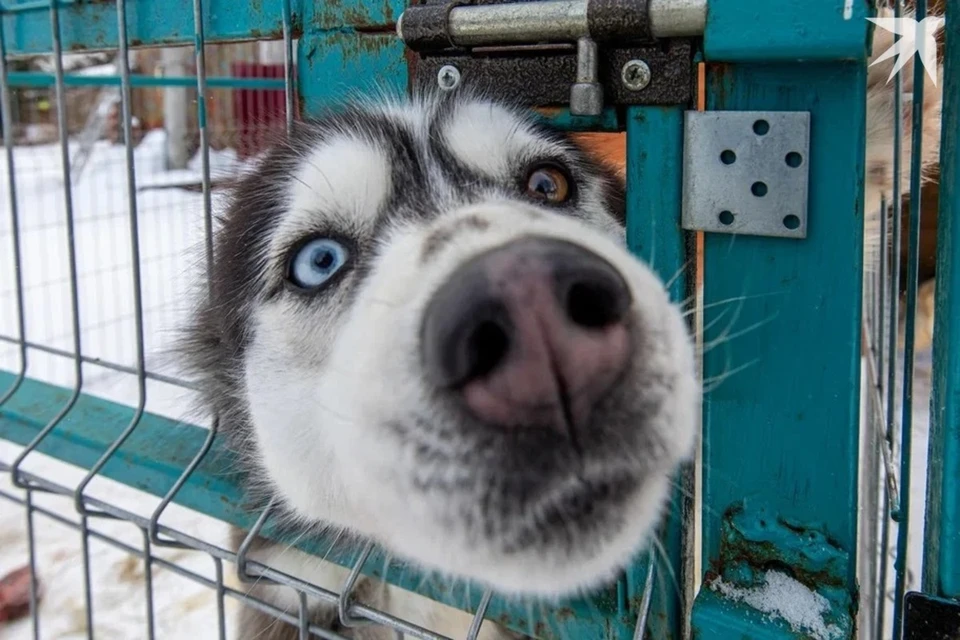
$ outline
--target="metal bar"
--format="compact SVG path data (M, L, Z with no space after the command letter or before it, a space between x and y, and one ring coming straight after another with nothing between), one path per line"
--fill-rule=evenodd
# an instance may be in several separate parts
M74 357L73 352L26 340L20 340L10 336L0 335L0 341L19 345L23 343L26 348L36 350L53 355L70 358ZM137 375L137 369L132 367L90 356L80 355L81 363L102 367L117 372ZM174 385L198 391L199 385L195 382L189 381L174 377L147 371L145 375L147 379Z
M891 512L896 512L899 508L899 502L897 472L892 453L883 437L885 424L879 412L871 412L870 419L871 427L875 432L883 462L884 484L887 491L887 509ZM868 389L869 399L873 406L882 407L882 397L880 391L880 384L881 376L878 370L877 362L871 354L867 354Z
M142 537L142 542L144 550L143 556L144 570L144 581L146 601L146 615L147 639L152 640L155 636L153 583L152 566L154 557L151 551L151 543L146 529L141 529ZM123 2L126 0L118 0L118 2Z
M643 640L647 626L653 591L653 581L655 576L656 560L655 555L651 549L648 561L647 574L644 583L643 597L640 604L638 617L633 637L633 640Z
M79 398L83 384L82 353L82 340L80 322L77 261L75 235L75 225L71 182L70 177L70 158L66 109L66 95L64 83L63 55L58 6L52 5L49 12L50 28L53 43L56 83L57 121L60 143L61 168L64 186L64 201L67 230L68 265L70 277L71 327L73 338L74 375L75 383L72 394L61 409L20 453L11 466L12 483L20 489L28 488L21 482L19 470L27 456L53 431L72 408Z
M309 640L309 613L306 594L302 591L298 591L298 611L299 633L299 640Z
M248 532L238 549L236 555L236 572L239 580L244 583L255 583L261 581L265 584L270 584L271 581L258 574L252 574L247 570L249 549L253 542L260 534L260 532L267 521L276 503L276 498L272 498L269 503L264 509Z
M18 338L15 342L18 346L20 364L17 377L0 396L0 407L20 388L26 375L28 360L26 344L26 333L22 260L20 240L19 207L14 152L13 129L13 116L10 104L10 89L5 36L0 28L0 114L3 124L3 143L5 151L7 167L7 178L11 223L11 237L13 257L14 283Z
M872 637L872 623L875 618L877 598L877 577L878 557L876 551L879 546L878 513L880 509L879 496L880 488L878 483L884 472L879 462L885 443L883 436L882 405L877 403L881 397L877 388L878 376L873 375L876 365L878 351L875 326L878 315L875 307L870 309L870 317L864 320L864 340L868 341L864 353L864 359L868 362L867 375L863 376L864 384L862 406L863 421L860 445L861 454L860 477L860 512L858 518L858 545L863 551L858 560L858 577L860 592L858 617L861 621L858 630L865 638ZM869 286L876 287L878 282L871 282Z
M886 556L880 545L881 535L879 528L878 512L886 513L889 509L888 503L881 506L880 500L889 500L891 495L887 488L888 473L890 460L885 437L883 394L885 380L884 359L886 316L886 300L888 249L887 201L882 195L879 210L880 236L876 251L879 264L877 276L871 287L877 302L867 327L870 343L867 355L869 378L865 397L867 410L866 439L862 441L863 461L861 469L865 483L863 487L859 544L865 551L859 560L864 572L858 577L861 581L860 614L862 621L860 632L866 637L872 637L876 634L878 611L884 597L881 576L884 572L880 567ZM877 484L883 478L882 487Z
M284 58L284 78L283 85L285 93L285 111L287 136L292 133L294 118L294 80L293 67L294 63L292 25L292 12L289 0L283 0L282 5L283 12L282 16L283 24Z
M455 6L447 13L449 39L456 45L466 47L564 42L575 42L581 38L590 37L602 42L605 38L591 32L589 14L590 0L533 0L525 2L510 2L489 5ZM647 5L647 13L652 35L657 38L698 36L703 34L706 24L707 0L651 0ZM397 32L405 41L403 30L403 15L397 22ZM631 37L632 33L620 33L617 37Z
M338 617L341 624L346 627L352 627L361 626L369 621L355 618L350 614L351 603L350 597L360 576L364 565L369 557L373 547L372 543L367 543L364 547L359 557L354 564L342 587L337 603Z
M894 76L893 135L893 178L891 219L892 233L889 291L890 306L888 312L887 351L888 355L886 393L886 423L885 446L893 454L894 436L897 426L897 411L896 382L899 359L897 345L899 333L899 302L902 232L902 195L901 191L902 159L902 73ZM886 614L886 603L889 559L888 552L890 541L890 520L899 517L899 493L888 485L884 485L887 496L896 495L896 505L888 501L882 522L880 583L881 595L877 613L877 640L883 639ZM900 18L903 12L903 0L895 0L894 5L894 16Z
M885 382L884 374L886 363L884 349L886 322L886 310L887 306L886 291L888 260L888 226L887 203L884 195L881 199L880 222L880 237L878 249L879 264L878 268L879 272L877 280L877 295L878 299L877 312L871 320L876 325L876 333L872 342L876 354L878 378L875 382L878 392L882 398ZM883 406L882 401L876 407L876 412L882 412ZM882 440L884 435L881 431L877 436ZM891 300L891 304L895 304L895 301Z
M465 640L477 640L482 625L485 619L486 612L493 594L491 590L486 590L482 598L469 627Z
M207 78L207 85L211 88L280 90L285 88L284 80L269 78L241 78L219 76ZM197 79L191 76L155 76L136 74L131 74L129 79L131 87L140 88L165 87L196 87ZM9 77L9 87L49 87L55 84L55 74L37 72L10 72ZM112 75L97 76L93 75L69 74L63 78L67 87L121 86L123 82L122 76Z
M892 304L890 311L890 333L888 337L888 350L890 361L888 372L887 395L887 439L892 452L898 425L899 406L896 390L896 385L899 356L897 345L899 334L899 319L901 260L900 255L902 243L902 157L903 101L902 76L899 72L894 78L894 127L893 150L893 211L892 215L893 237L892 254L894 258L891 273L890 293ZM903 0L895 0L895 16L900 17L903 12ZM891 512L891 518L895 521L899 520L899 508Z
M40 640L39 604L36 553L36 547L34 517L33 490L28 488L25 492L24 504L27 523L28 553L30 572L30 583L29 587L30 609L32 624L32 633L34 640Z
M81 515L78 527L81 537L81 552L83 568L84 601L85 629L88 640L93 640L94 635L93 616L93 594L90 561L90 544L89 546L91 532L88 526L86 515Z
M212 559L215 565L216 585L217 612L218 632L218 640L226 640L226 629L225 610L224 595L225 591L223 565L222 559L212 555Z
M139 229L134 153L132 139L130 70L126 22L126 0L116 0L118 27L120 42L119 58L122 82L121 91L121 106L122 112L128 197L128 216L131 259L136 350L137 404L130 423L79 483L74 493L74 503L77 511L86 515L97 515L88 511L84 502L84 490L118 449L123 445L139 424L145 409L147 398L145 367L145 355ZM150 639L153 632L150 626Z
M588 0L535 0L530 2L455 7L448 13L448 28L452 43L461 46L499 45L557 41L564 42L573 42L590 35L588 20ZM402 29L402 16L398 26L398 31Z
M686 37L702 35L705 31L708 4L707 0L648 0L648 19L651 26L651 30L655 37L663 38Z
M920 60L920 51L914 59L914 78L912 102L912 123L909 228L907 271L907 292L905 313L901 411L900 484L900 516L897 534L897 554L894 567L896 571L894 598L894 633L898 635L902 632L903 600L906 589L910 521L912 441L913 429L913 391L915 355L915 335L919 261L919 245L921 216L922 142L925 72ZM918 22L926 18L926 0L915 0L915 15ZM925 39L919 31L917 44L923 48Z
M202 0L194 0L193 6L195 42L197 102L201 159L201 175L204 219L205 262L208 295L212 295L213 291L212 273L214 261L213 220L212 208L209 149L209 143L207 135L206 104L207 81L205 59L205 43ZM159 546L178 546L177 544L162 540L159 535L158 524L163 512L199 466L212 448L218 434L220 422L218 415L213 415L210 429L203 443L191 462L164 497L151 516L148 529L151 540Z
M202 462L213 446L218 431L219 419L215 418L202 445L197 453L170 489L165 495L152 514L147 527L149 537L155 545L165 547L183 547L183 545L174 541L163 540L160 536L159 529L159 520L163 513Z
M924 541L923 591L945 597L960 598L960 490L956 484L960 474L960 323L960 223L957 219L960 214L960 0L946 0L944 80L940 154L939 203L935 297L936 301L933 352L933 390L928 458L926 521Z
M210 185L210 166L206 103L207 87L203 0L193 0L194 33L196 68L197 107L201 160L204 224L206 248L206 264L208 279L208 289L212 292L212 282L210 274L214 263L212 224L212 211Z

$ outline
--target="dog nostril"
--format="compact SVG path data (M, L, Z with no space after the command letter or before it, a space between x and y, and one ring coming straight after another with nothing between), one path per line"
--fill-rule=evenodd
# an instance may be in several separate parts
M505 330L495 322L483 321L473 330L467 341L467 365L464 377L465 381L470 381L485 376L495 369L499 363L503 361L509 351L510 341Z
M599 281L586 281L573 283L567 292L566 301L566 310L569 318L578 325L585 328L597 329L606 327L623 319L626 309L622 292L610 283Z

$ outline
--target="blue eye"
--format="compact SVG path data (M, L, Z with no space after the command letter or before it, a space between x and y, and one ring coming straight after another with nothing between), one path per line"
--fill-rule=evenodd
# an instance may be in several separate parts
M334 240L326 238L318 238L303 245L292 258L289 278L295 285L307 289L318 288L333 276L346 262L348 255L347 249L340 243Z

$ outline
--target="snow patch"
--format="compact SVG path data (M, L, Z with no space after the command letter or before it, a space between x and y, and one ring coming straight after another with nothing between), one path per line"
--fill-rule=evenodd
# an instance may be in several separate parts
M843 634L841 629L836 625L828 623L825 618L830 609L828 600L823 596L811 590L805 585L785 574L777 571L769 571L764 574L764 585L747 589L723 582L719 577L710 587L731 600L741 602L776 619L786 621L795 633L808 633L816 640L838 640Z

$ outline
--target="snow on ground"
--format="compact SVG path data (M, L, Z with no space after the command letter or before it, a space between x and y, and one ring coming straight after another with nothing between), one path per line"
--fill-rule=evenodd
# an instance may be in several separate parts
M774 618L786 621L795 634L807 634L815 640L839 640L842 636L842 630L835 625L826 622L825 617L830 613L830 605L827 599L791 577L779 571L765 572L763 585L750 589L743 589L719 579L710 586L731 600L742 602Z
M126 166L123 147L99 142L73 193L82 349L85 355L132 368L135 364L135 334ZM140 229L144 332L148 371L177 375L161 357L187 307L188 294L203 266L204 218L200 193L170 188L148 188L199 180L199 161L195 158L188 170L167 173L163 166L164 132L151 131L136 149L137 204ZM15 152L27 334L28 341L69 352L73 349L64 194L58 145L19 147ZM41 638L86 638L79 532L39 514L34 519L39 571L47 589L41 612ZM95 539L91 542L94 623L98 638L129 639L144 637L146 606L143 565L134 558ZM216 638L214 592L158 566L153 572L154 612L157 638ZM6 160L0 153L0 319L0 369L16 371L20 363L14 346L2 339L18 336ZM925 466L928 387L925 375L918 378L910 562L914 586L918 575L923 506L923 470ZM27 554L24 509L0 496L0 575L26 562ZM137 399L134 376L89 364L83 366L84 392L127 404ZM147 410L180 421L191 397L188 389L163 382L148 381ZM150 515L158 500L98 477L89 487L89 495L108 499L144 516ZM224 544L224 525L175 506L167 511L163 522L213 543ZM70 360L32 349L29 356L31 377L70 388L75 381ZM72 489L82 476L77 469L37 454L28 458L25 469L43 474ZM199 552L157 549L153 553L213 579L213 562ZM142 550L140 530L127 523L93 518L90 526ZM232 152L211 152L212 178L229 177L243 170ZM34 502L76 523L72 502L61 497L37 494ZM29 620L4 628L4 639L19 640L31 637ZM0 462L10 463L20 449L0 440ZM9 484L8 474L0 474L0 491L23 496Z

